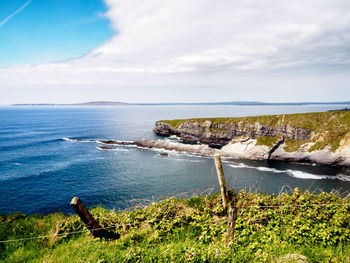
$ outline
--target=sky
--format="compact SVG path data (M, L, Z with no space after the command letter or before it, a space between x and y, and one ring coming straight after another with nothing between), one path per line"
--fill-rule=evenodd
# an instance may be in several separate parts
M350 101L350 0L298 0L290 1L268 0L221 0L150 0L144 1L126 0L0 0L0 104L27 103L71 103L101 100L129 102L202 102L235 101L291 102L308 101Z

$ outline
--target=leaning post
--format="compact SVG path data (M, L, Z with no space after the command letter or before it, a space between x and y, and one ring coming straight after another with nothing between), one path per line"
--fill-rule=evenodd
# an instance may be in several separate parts
M109 232L102 228L98 223L93 217L85 206L82 202L78 197L74 197L71 201L70 204L74 209L86 226L91 233L94 237L105 238L119 238L119 235L115 234L116 233Z
M214 159L218 177L220 185L221 193L222 200L224 209L228 208L227 207L228 201L227 192L227 188L223 170L222 164L221 160L220 155L214 155Z

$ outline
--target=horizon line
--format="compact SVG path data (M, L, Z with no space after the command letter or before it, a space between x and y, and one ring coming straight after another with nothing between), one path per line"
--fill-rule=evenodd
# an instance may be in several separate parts
M285 102L275 102L253 101L246 101L228 101L206 102L144 102L134 103L130 102L108 101L92 101L73 103L20 103L4 104L0 104L0 106L95 106L111 106L116 105L114 106L121 105L154 105L238 105L247 106L252 105L250 106L259 105L302 105L333 104L350 104L350 101L315 101Z

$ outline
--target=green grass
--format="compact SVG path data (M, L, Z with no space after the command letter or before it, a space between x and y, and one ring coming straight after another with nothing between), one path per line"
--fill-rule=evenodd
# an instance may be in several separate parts
M285 141L286 146L284 148L285 151L290 152L296 151L304 144L309 142L311 141L305 140L297 140L289 139Z
M262 136L257 138L257 142L256 145L265 145L271 147L272 147L282 138L276 137L270 137L266 136Z
M218 118L203 118L189 119L167 120L162 120L158 122L166 123L176 129L179 128L182 123L187 122L198 122L200 123L209 120L216 126L209 130L214 134L219 132L220 128L215 127L218 125L224 125L236 123L241 123L245 125L253 123L257 123L274 127L278 125L288 125L313 131L315 137L308 142L315 142L314 146L309 150L311 151L324 149L328 145L332 151L337 150L341 141L350 130L350 111L336 111L332 112L326 112L306 113L279 115L267 115L248 117ZM300 142L296 142L287 138L286 143L287 144L286 151L293 151L306 142L307 141ZM268 146L272 141L265 138L260 140L259 144L264 142L265 140Z
M220 196L198 197L187 199L170 199L155 203L143 209L139 209L119 213L99 207L92 209L91 213L102 226L118 225L111 230L122 235L120 239L110 241L93 238L89 232L67 235L68 232L86 230L77 215L67 216L60 214L26 216L22 214L13 214L0 217L0 240L5 240L44 235L64 234L60 237L56 237L0 244L0 262L123 262L196 262L275 262L289 254L297 254L306 256L309 262L350 262L350 206L305 206L311 204L349 203L350 201L335 194L322 193L315 196L309 192L301 193L296 189L292 195L282 194L278 196L240 192L238 196L238 217L236 223L235 241L230 246L225 246L226 220L226 213L222 208ZM268 208L259 206L274 205L293 205L300 203L299 207Z

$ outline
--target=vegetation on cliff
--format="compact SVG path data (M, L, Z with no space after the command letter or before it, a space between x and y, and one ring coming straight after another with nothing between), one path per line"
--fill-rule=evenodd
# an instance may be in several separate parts
M277 137L261 136L257 138L257 142L256 145L265 145L271 147L272 147L282 138Z
M65 233L86 230L77 215L66 216L62 214L40 215L27 216L17 213L0 217L0 241L34 236L53 235L53 237L5 243L0 243L0 261L7 262L202 262L226 262L230 261L245 262L257 261L262 262L288 262L288 258L298 257L306 262L350 262L350 205L327 205L349 203L348 197L343 198L336 194L322 193L315 195L308 192L300 193L297 188L292 194L270 195L240 192L238 196L238 213L234 243L225 247L226 214L222 207L219 195L196 197L188 199L169 199L155 203L145 208L117 213L100 207L90 210L103 227L117 226L110 229L122 235L120 239L111 241L95 239L87 232L80 232L69 235Z
M286 126L286 125L312 131L314 136L309 140L302 140L286 139L285 144L286 144L285 151L294 151L299 149L304 143L311 143L312 145L308 150L310 151L321 150L328 146L329 146L331 151L337 150L342 140L350 140L350 111L333 111L331 112L300 113L298 114L272 115L267 115L247 117L219 118L202 118L188 119L166 120L161 120L160 122L168 124L175 129L179 128L182 123L189 122L203 123L206 121L210 121L214 127L209 127L210 131L214 134L220 130L220 124L226 125L235 123L250 124L254 124L267 125L271 127ZM272 140L265 138L258 139L258 144L270 146L272 142Z

